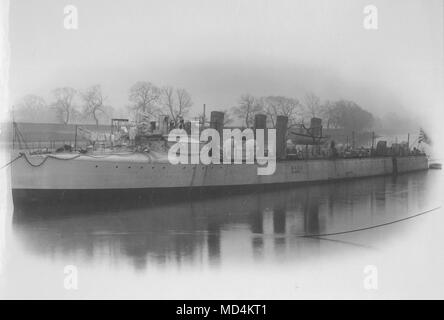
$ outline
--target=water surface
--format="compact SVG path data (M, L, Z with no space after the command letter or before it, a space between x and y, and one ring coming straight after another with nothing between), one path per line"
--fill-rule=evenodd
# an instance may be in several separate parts
M409 220L387 226L359 232L329 236L329 234L382 224L407 217L439 206L441 202L437 192L441 175L439 171L427 171L396 176L378 177L241 194L221 194L215 196L156 202L134 200L118 202L61 203L57 205L17 206L14 210L2 274L3 297L48 298L217 298L230 297L253 298L346 297L372 294L362 288L362 269L369 264L385 265L387 250L393 249L400 239L408 238L415 234L415 226L442 214L437 211ZM64 269L68 265L74 265L78 271L78 290L66 290L63 285ZM395 286L380 294L396 297L404 293ZM409 255L407 241L396 252ZM387 269L394 273L393 265Z

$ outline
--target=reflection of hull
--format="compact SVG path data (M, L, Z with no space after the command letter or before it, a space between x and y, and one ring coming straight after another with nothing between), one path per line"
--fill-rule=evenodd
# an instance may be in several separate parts
M276 259L276 254L286 250L286 256L300 262L318 251L322 240L318 238L302 238L298 236L342 231L382 223L405 216L424 208L424 196L433 184L427 182L427 172L418 172L414 174L396 177L379 177L286 189L227 196L224 192L215 197L197 197L193 200L162 203L129 200L125 198L119 203L81 201L67 204L45 204L14 207L13 226L17 234L34 254L50 256L53 261L59 255L66 255L72 260L74 256L86 254L87 259L101 259L106 256L115 262L117 258L129 257L137 268L144 268L152 263L166 264L188 262L205 263L205 254L211 263L219 263L233 255L242 260L252 255L255 259ZM338 243L323 241L322 245ZM380 239L379 232L373 236ZM394 234L390 228L388 234Z
M266 185L288 184L345 179L392 174L395 169L399 173L427 169L427 160L425 156L398 157L395 165L391 157L353 159L281 161L276 164L276 172L272 175L257 175L257 165L238 164L224 165L173 165L166 162L150 161L146 159L114 158L93 159L88 157L80 157L70 160L62 160L51 157L47 158L46 162L37 167L31 166L23 157L14 162L12 166L12 186L14 197L50 194L54 192L62 194L76 193L88 195L95 191L99 193L114 191L130 193L144 191L163 191L168 193L174 190L202 190L233 186L244 187L254 187Z
M430 164L429 168L432 169L442 169L442 164L440 163L433 163L431 164Z

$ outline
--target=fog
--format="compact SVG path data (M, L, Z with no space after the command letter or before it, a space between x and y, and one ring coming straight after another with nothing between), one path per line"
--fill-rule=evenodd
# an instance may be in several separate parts
M380 118L389 113L408 115L433 131L440 126L434 115L442 115L443 89L443 1L398 0L388 1L371 1L378 8L378 30L363 29L364 9L369 1L323 0L276 1L254 0L206 1L202 0L180 1L101 1L76 0L70 3L78 8L78 30L66 30L63 26L63 3L55 0L33 1L15 0L10 5L10 36L11 56L10 75L11 105L22 96L29 93L41 95L49 100L52 88L69 85L82 91L93 84L101 84L109 105L122 110L128 103L128 90L137 80L145 80L161 86L168 84L186 89L191 93L194 104L191 115L197 115L205 102L208 111L228 108L236 104L240 94L247 93L259 96L280 95L301 98L307 92L313 92L323 99L351 99Z

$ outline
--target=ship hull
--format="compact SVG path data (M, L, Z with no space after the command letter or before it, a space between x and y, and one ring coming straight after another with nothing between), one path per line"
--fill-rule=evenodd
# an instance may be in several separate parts
M257 165L250 164L174 165L167 163L149 163L141 161L119 160L119 161L82 158L68 161L49 157L41 166L31 166L23 157L13 163L11 171L11 181L14 200L65 199L77 199L102 197L131 196L144 197L176 194L185 195L191 192L208 192L238 189L252 189L308 183L403 173L428 169L428 162L425 156L392 157L369 158L306 160L281 161L276 164L276 172L272 175L257 175Z

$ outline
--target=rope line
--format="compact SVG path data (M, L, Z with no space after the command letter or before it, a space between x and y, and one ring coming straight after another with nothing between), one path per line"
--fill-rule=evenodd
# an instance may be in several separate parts
M78 154L72 157L68 158L63 158L55 156L50 154L45 156L43 160L40 163L36 164L31 162L28 157L25 153L21 153L15 158L0 168L0 170L10 165L18 159L23 157L27 163L33 167L39 167L41 166L50 158L58 160L66 161L73 160L82 156L97 159L107 158L111 156L115 156L126 157L130 156L134 154L142 154L148 158L151 159L149 155L148 155L144 153L134 152L130 154L118 154L99 156L88 155L82 154Z
M19 156L18 156L1 167L0 170L5 168L6 167L10 165L17 160L23 156L22 152L21 154L20 152Z
M437 210L441 208L441 206L436 207L404 218L388 222L372 226L356 229L343 231L339 232L330 233L318 234L302 235L299 237L320 237L338 235L352 233L381 227L393 224L411 219L431 212Z
M25 159L27 163L33 167L39 167L45 163L48 159L49 158L48 156L43 159L43 161L42 161L38 164L33 164L24 153L24 159Z

